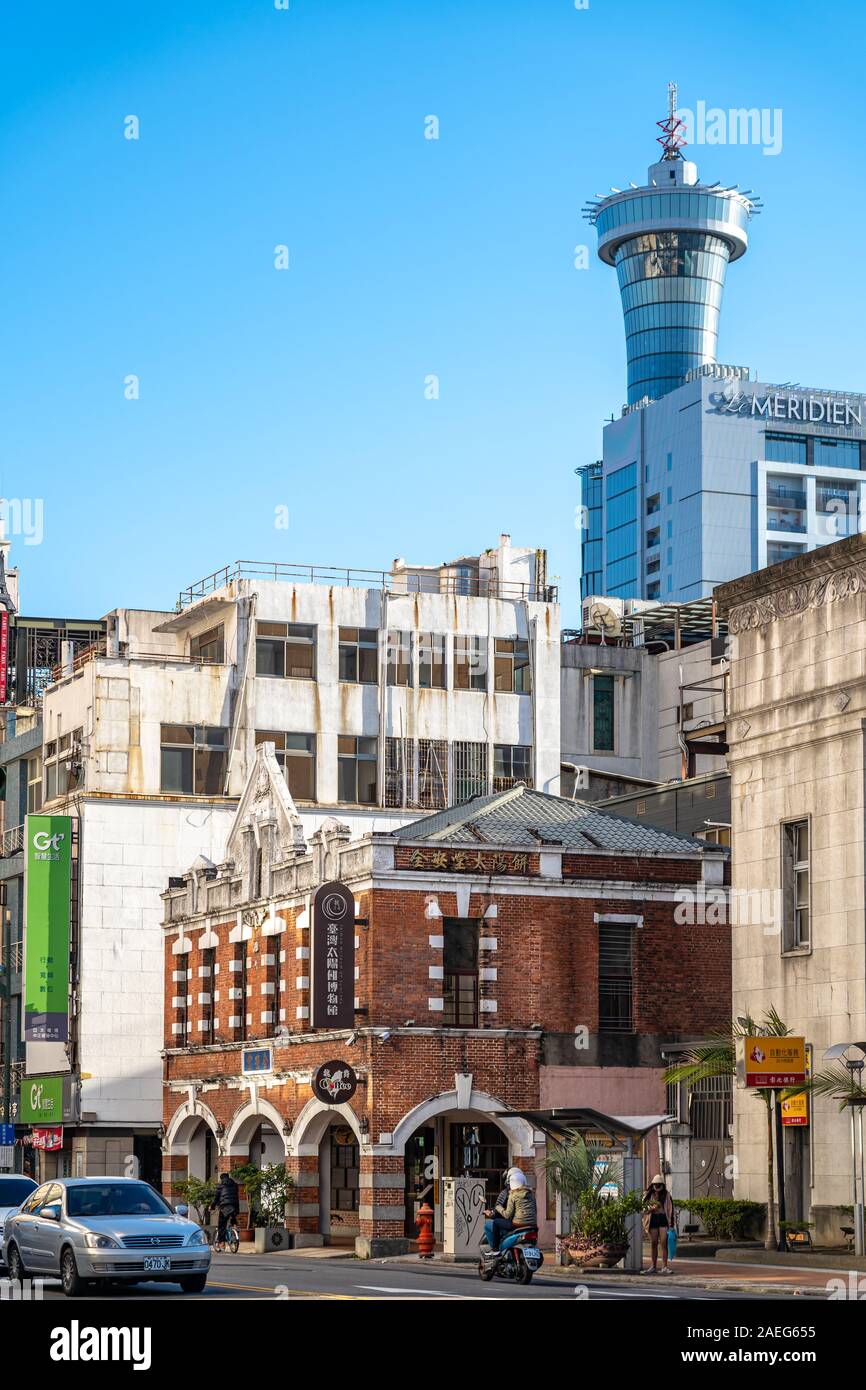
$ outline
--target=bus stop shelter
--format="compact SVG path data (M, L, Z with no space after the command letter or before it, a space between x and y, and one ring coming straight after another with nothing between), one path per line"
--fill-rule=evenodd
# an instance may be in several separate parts
M555 1143L567 1142L575 1133L605 1136L610 1142L610 1151L622 1155L623 1192L643 1191L645 1187L644 1160L644 1144L647 1137L665 1121L671 1119L670 1115L613 1116L589 1107L558 1107L546 1110L531 1110L499 1111L494 1113L502 1116L517 1115L525 1120ZM629 1251L623 1263L624 1270L637 1273L642 1267L642 1234L640 1216L636 1214L629 1218ZM570 1213L561 1195L557 1193L556 1216L558 1234L570 1226Z

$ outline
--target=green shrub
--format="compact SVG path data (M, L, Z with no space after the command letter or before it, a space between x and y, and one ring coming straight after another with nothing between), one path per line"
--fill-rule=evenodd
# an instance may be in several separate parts
M208 1212L213 1203L217 1184L212 1180L205 1180L195 1177L189 1177L173 1185L174 1191L186 1204L194 1209L201 1225L205 1225L207 1220Z
M698 1219L711 1239L740 1240L749 1238L755 1234L757 1228L766 1217L766 1204L752 1201L710 1197L679 1200L675 1203L676 1208L685 1210Z

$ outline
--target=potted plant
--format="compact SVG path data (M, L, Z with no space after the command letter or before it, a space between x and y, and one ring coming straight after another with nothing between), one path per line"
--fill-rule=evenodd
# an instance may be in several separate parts
M208 1228L210 1224L208 1218L215 1196L216 1184L215 1180L203 1179L191 1176L174 1185L174 1190L183 1201L194 1210L198 1222L204 1228Z
M233 1170L232 1175L246 1194L249 1210L249 1226L240 1229L240 1239L247 1241L254 1238L257 1250L265 1251L276 1247L275 1233L285 1232L285 1207L295 1184L282 1163L267 1165L261 1168L249 1163ZM286 1236L283 1248L288 1248L289 1240Z
M624 1258L629 1246L628 1217L642 1210L642 1198L640 1193L622 1194L618 1161L600 1146L588 1145L579 1133L573 1132L565 1142L551 1146L545 1162L548 1179L570 1209L569 1230L557 1237L561 1261L587 1267L611 1267Z

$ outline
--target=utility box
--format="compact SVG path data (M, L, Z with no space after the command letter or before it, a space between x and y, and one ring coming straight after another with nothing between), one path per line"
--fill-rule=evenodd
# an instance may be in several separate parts
M463 1177L445 1177L443 1184L443 1243L444 1253L455 1258L471 1259L479 1256L480 1246L484 1231L484 1210L487 1202L485 1183L478 1178Z

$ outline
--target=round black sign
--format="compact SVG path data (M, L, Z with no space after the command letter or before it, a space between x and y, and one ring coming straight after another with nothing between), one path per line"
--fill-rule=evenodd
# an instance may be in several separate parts
M354 1095L358 1085L357 1075L349 1064L340 1060L333 1060L320 1065L313 1074L311 1085L316 1098L328 1105L336 1105L349 1101Z

